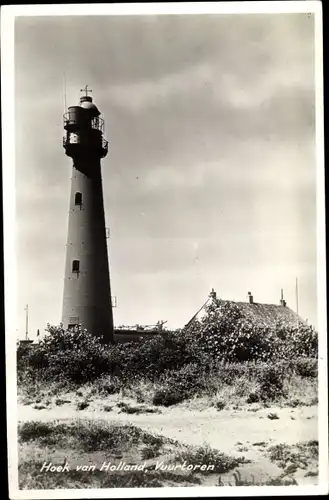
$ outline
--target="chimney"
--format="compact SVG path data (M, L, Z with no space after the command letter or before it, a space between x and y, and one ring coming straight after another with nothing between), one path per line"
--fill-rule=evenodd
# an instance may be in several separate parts
M248 293L248 299L250 304L253 304L253 297L250 291Z
M286 302L283 297L283 289L281 289L281 294L280 305L284 307L286 306Z

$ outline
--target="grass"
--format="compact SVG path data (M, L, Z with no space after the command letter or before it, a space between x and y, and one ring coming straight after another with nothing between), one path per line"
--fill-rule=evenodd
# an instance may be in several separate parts
M64 415L66 408L72 416L77 411L103 411L104 418L108 417L108 411L133 415L162 412L171 413L161 407L179 406L178 413L187 409L210 409L211 414L243 409L257 411L265 407L275 410L281 406L293 408L317 404L317 364L315 359L309 358L255 362L227 363L199 354L199 346L187 337L182 344L179 339L159 340L137 346L112 347L107 353L88 335L66 333L54 328L49 343L25 357L22 352L18 357L18 389L20 402L33 405L40 410L40 417L51 408ZM52 422L27 422L19 425L20 483L24 488L111 487L136 487L199 484L201 478L195 473L176 473L177 461L197 465L201 463L212 465L215 469L206 477L199 473L203 482L214 481L211 473L224 474L249 461L242 457L232 457L206 446L184 446L173 440L149 433L133 425L114 425L98 419ZM283 470L283 476L272 480L272 484L281 484L309 460L312 464L316 459L314 442L290 447L279 445L268 450L268 460L278 463ZM130 463L152 462L148 473L141 471L103 473L100 469L88 474L73 468L77 460L102 464L104 460L116 463L120 458ZM57 463L70 460L73 469L64 474L39 473L45 457ZM158 470L154 466L155 460L175 465L174 469ZM245 484L245 479L237 476L236 484ZM76 341L83 347L76 351ZM48 366L49 353L53 362ZM254 418L266 418L261 415Z
M256 481L254 476L251 473L251 479L249 479L242 477L240 471L236 470L233 474L233 479L226 484L223 482L221 476L219 476L218 485L223 487L224 485L237 487L242 486L289 486L298 484L294 478L290 477L284 477L280 476L275 478L268 479L263 481Z
M133 487L155 487L179 485L184 486L202 484L199 472L184 470L180 467L164 470L156 467L157 460L164 464L181 464L185 461L189 465L215 465L214 469L209 473L219 473L226 472L248 461L242 457L238 458L232 457L206 446L195 447L183 445L174 440L147 432L135 426L129 425L114 425L105 421L73 420L62 423L55 421L46 422L32 421L21 423L18 428L19 444L19 483L21 489L90 488ZM119 460L129 464L147 464L148 470L128 471L100 471L103 461L119 464ZM44 461L57 466L67 463L70 470L63 472L41 471ZM74 463L79 460L83 463L95 464L95 470L86 472L77 469Z
M105 393L103 388L106 383L103 379L79 386L71 384L45 383L32 388L20 385L18 389L19 402L26 405L34 405L38 399L38 405L50 407L62 406L71 404L80 410L90 406L97 405L101 408L111 407L125 399L125 406L121 406L121 412L130 414L137 413L149 413L156 412L155 406L152 402L157 391L164 389L160 383L141 381L136 381L114 393ZM233 384L224 382L220 377L213 374L209 376L209 390L201 390L189 397L173 399L169 393L170 406L177 405L188 408L198 410L214 407L218 410L243 407L256 404L260 409L269 405L281 407L295 407L316 405L318 401L317 386L317 379L301 377L300 375L292 375L284 381L284 395L279 395L269 402L260 400L257 396L259 387L257 380L251 378L244 374L237 378ZM157 408L160 412L165 401L161 399L159 407L156 400Z
M150 408L144 405L134 405L128 404L122 401L118 403L117 402L117 407L119 407L122 413L133 414L142 414L149 413L147 414L154 413L160 413L160 410L159 410L155 408Z
M205 446L194 447L190 446L176 454L173 461L186 461L186 463L193 465L198 465L202 464L215 466L211 472L221 473L225 473L235 468L244 463L249 463L251 462L244 457L231 457L217 450L205 445ZM199 471L204 474L209 474L209 470Z
M203 410L207 408L214 407L218 409L236 409L244 407L251 407L255 411L255 404L258 409L265 408L269 406L286 407L298 407L316 405L318 404L317 389L317 380L312 378L306 378L296 375L292 376L285 381L284 387L285 395L280 395L269 401L262 401L257 397L249 397L257 395L259 386L256 380L250 379L245 375L235 380L234 385L224 383L220 379L212 380L212 390L208 392L199 392L189 399L179 405L195 410Z
M42 464L31 461L19 465L19 488L23 490L28 489L88 489L92 488L96 489L107 488L151 488L177 486L186 487L194 485L199 485L203 482L198 478L191 474L184 475L176 474L171 472L158 470L122 472L108 472L97 470L87 474L81 471L73 470L64 473L40 472Z
M19 443L30 442L34 442L44 447L48 447L56 445L59 448L88 452L118 450L127 450L132 446L139 444L156 446L160 447L168 442L174 444L177 442L161 436L157 436L146 432L135 426L129 425L110 424L106 421L81 420L79 421L73 420L66 423L60 423L56 421L45 422L33 421L29 421L19 424L18 429Z
M318 441L313 440L306 442L300 442L295 445L281 444L273 446L268 449L269 458L285 471L285 474L290 474L294 473L299 469L306 469L313 465L317 467L318 461Z
M55 405L57 406L61 406L67 403L70 403L71 401L66 399L58 398L55 401Z
M292 363L284 370L279 363L272 365L264 363L247 362L243 363L219 363L206 374L199 377L199 370L188 365L178 372L170 371L167 375L151 381L146 378L121 379L117 376L104 374L94 381L78 385L66 381L58 382L46 382L41 379L33 383L20 382L18 387L19 397L23 404L45 404L45 400L53 406L74 403L79 406L87 402L91 403L98 399L105 401L105 405L126 398L137 404L145 404L145 407L183 405L187 403L221 409L233 406L242 406L257 403L263 407L270 403L279 406L307 406L317 404L317 381L314 360L306 359L301 363ZM134 403L134 408L126 408L125 412L138 413L138 408ZM179 389L175 382L179 381Z
M85 401L82 401L78 402L77 406L77 410L81 410L80 411L85 409L89 406L89 402Z
M99 469L104 462L118 464L121 459L128 463L134 463L139 464L162 453L166 454L174 447L179 447L176 441L160 436L154 435L132 425L112 425L105 421L79 420L73 420L63 423L52 421L48 422L30 421L20 424L18 428L19 444L19 481L21 489L90 488L131 487L162 487L164 475L160 481L160 471L149 473L142 471L103 471ZM45 460L56 465L68 463L71 470L59 473L48 471L40 471ZM77 460L81 463L95 464L96 470L87 472L76 469ZM183 477L175 480L188 484Z
M97 470L96 471L87 473L82 471L73 470L63 473L39 472L43 463L37 463L30 461L19 466L19 489L68 489L72 488L77 489L82 488L84 489L93 488L97 489L102 488L121 488L156 487L161 487L162 483L154 473L147 473L143 471L119 472L109 472Z
M42 410L47 408L47 405L43 404L37 404L33 405L33 408L38 410Z

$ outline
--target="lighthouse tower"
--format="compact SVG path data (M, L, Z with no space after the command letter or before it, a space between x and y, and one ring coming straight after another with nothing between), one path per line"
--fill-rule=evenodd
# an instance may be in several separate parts
M102 338L103 342L109 343L113 341L113 319L105 221L101 169L101 159L107 155L108 149L108 142L103 138L104 122L89 93L88 85L84 90L85 94L80 99L79 105L69 107L64 116L64 124L65 134L63 140L66 155L72 158L73 162L72 169L65 270L62 317L63 327L69 329L79 325L93 335Z

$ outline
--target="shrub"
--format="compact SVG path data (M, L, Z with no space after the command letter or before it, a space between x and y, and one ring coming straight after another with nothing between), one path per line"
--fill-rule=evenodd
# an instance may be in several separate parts
M111 395L119 393L122 387L122 383L118 376L107 376L103 378L101 377L100 379L97 383L97 390L100 394L105 395Z
M285 469L285 473L288 468L292 467L296 470L300 468L304 469L313 462L318 461L318 441L311 440L307 442L301 442L293 445L283 444L274 445L268 448L268 452L270 460L277 463L281 468Z
M63 398L57 398L55 401L55 405L57 406L61 406L67 403L69 403L72 401L61 399Z
M86 401L81 401L83 402L78 402L77 405L77 410L81 410L79 411L86 409L89 405L90 404Z
M158 389L155 393L152 401L154 405L159 406L164 406L166 407L174 405L183 401L186 399L186 393L180 391L174 388L171 389L168 387L162 389Z
M146 447L142 449L141 455L143 460L148 460L156 457L159 456L159 446L157 445L152 445L150 446L146 446Z
M50 436L53 432L53 428L47 423L36 421L28 421L19 425L19 440L22 442L26 442L40 438L44 438Z
M115 367L114 372L127 381L135 380L146 375L149 380L155 380L165 371L177 370L190 362L192 358L187 351L187 347L184 338L180 337L177 332L166 332L166 335L159 335L140 343L128 343L111 347L110 352L111 367Z
M132 446L141 444L160 448L164 443L174 443L174 441L161 436L151 434L137 427L130 425L117 425L104 421L82 420L77 422L75 419L62 423L55 421L44 422L34 421L19 423L18 428L19 443L36 441L45 446L53 446L54 444L61 448L79 451L91 452L115 450L125 451L130 450Z
M47 407L46 405L42 404L36 404L32 407L35 409L39 410L46 409Z
M298 358L295 363L295 369L296 373L302 377L312 377L316 378L318 375L318 360L313 358Z
M42 340L32 349L20 356L20 363L18 366L18 372L25 380L27 375L32 380L41 375L46 379L68 381L80 384L94 379L110 369L111 364L106 347L99 339L78 328L74 331L65 331L61 326L57 327L48 325L46 331L48 332Z
M250 404L259 402L260 398L259 394L255 392L251 392L248 396L246 402Z
M278 358L293 359L301 357L310 357L317 358L318 352L318 333L310 326L301 324L297 326L286 325L284 322L278 322L276 326L276 335L278 339L276 343L276 354Z
M262 368L258 375L258 379L260 386L259 391L259 395L260 399L264 401L273 400L281 396L285 396L284 383L285 373L280 365L269 365L262 366Z
M217 300L207 308L207 313L200 322L196 322L186 329L185 333L189 341L193 353L197 356L196 351L200 351L209 357L215 359L219 359L231 362L258 359L266 359L271 351L272 341L271 331L268 326L260 322L256 322L249 318L245 318L236 304Z
M152 402L157 405L169 406L183 401L192 397L199 392L206 389L208 383L207 370L205 371L196 363L191 363L184 366L179 370L173 371L168 370L159 378L159 382L162 383L162 387L156 391Z
M174 460L179 461L186 461L190 465L213 465L214 469L210 472L225 473L237 467L243 463L248 463L251 461L243 457L232 457L220 452L216 449L211 448L209 445L196 447L192 446L186 447L186 449L176 454ZM204 471L200 470L200 473L209 474L209 471Z
M236 304L217 300L207 308L206 314L201 321L195 321L184 329L164 332L140 343L105 345L102 340L78 328L74 331L65 331L62 326L47 326L46 336L33 348L18 345L17 354L18 382L31 386L42 380L73 384L83 384L100 378L99 392L103 394L115 394L125 387L136 387L136 382L142 380L162 384L155 396L155 400L168 402L172 400L182 401L202 391L213 392L218 388L218 383L233 385L237 379L255 377L261 387L249 398L271 399L284 394L281 376L286 377L293 373L305 377L317 377L317 333L310 327L301 324L298 328L281 322L274 325L266 322L244 317ZM269 361L274 368L263 368Z
M217 409L218 410L223 410L226 406L226 405L225 401L221 400L219 400L215 402L215 406Z
M318 342L317 333L309 326L300 324L298 327L281 321L274 324L251 317L245 317L235 303L218 300L208 306L206 315L199 321L195 321L183 330L182 334L187 345L187 351L194 360L200 360L200 356L205 355L211 359L233 362L238 362L250 360L266 361L273 360L288 360L300 357L317 357L317 346Z

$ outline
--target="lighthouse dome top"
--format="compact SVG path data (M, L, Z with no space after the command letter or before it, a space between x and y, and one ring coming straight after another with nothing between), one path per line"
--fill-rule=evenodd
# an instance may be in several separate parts
M92 102L92 98L89 96L82 96L80 99L80 106L85 109L87 109L93 112L93 116L99 116L100 114L100 113L96 105Z

